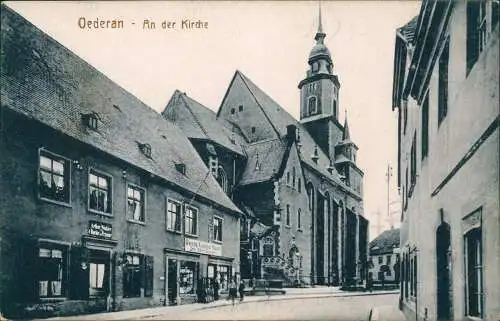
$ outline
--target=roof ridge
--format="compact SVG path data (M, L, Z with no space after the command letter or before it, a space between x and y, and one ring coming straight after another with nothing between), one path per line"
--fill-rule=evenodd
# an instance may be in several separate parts
M190 105L185 98L190 98L184 93L183 95L181 92L180 96L186 107L190 113L193 117L196 123L200 128L205 135L205 136L210 137L207 132L205 128L202 125L200 121L196 115L192 110Z
M280 133L275 126L275 125L271 120L269 116L266 112L261 103L256 97L254 93L250 88L247 83L247 81L251 83L261 92L263 93L262 89L261 89L249 79L241 72L238 69L235 73L239 74L243 81L243 82L260 108L264 114L264 115L276 133L277 133L278 137L281 137Z

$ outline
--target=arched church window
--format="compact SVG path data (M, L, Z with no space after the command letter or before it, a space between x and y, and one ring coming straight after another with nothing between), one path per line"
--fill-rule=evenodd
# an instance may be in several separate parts
M294 166L292 169L292 187L295 188L296 176L296 171Z
M317 100L316 96L311 96L308 101L308 110L309 114L316 114L317 112Z
M290 185L290 172L287 172L286 177L286 184L289 185Z
M220 167L219 165L218 170L217 180L223 191L227 194L228 192L228 179L226 173L221 165Z
M336 118L337 114L337 101L335 98L333 101L333 109L334 115Z

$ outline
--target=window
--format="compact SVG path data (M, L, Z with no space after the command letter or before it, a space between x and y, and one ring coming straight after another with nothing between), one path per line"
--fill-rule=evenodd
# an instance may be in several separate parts
M386 264L389 265L391 264L391 255L387 255L386 258Z
M411 184L409 192L409 196L411 197L413 190L413 188L416 183L416 174L417 166L416 162L417 156L416 158L417 153L416 148L416 133L415 131L413 138L411 149L411 159L410 178L410 182Z
M287 172L286 175L286 184L289 185L290 185L291 177L290 172Z
M198 263L191 261L180 261L179 282L179 294L195 294L195 286L197 283L197 275Z
M251 132L254 133L256 132L256 129L253 125L251 128Z
M378 256L378 263L381 264L383 263L383 257L382 256Z
M60 202L69 203L70 201L70 178L69 161L46 151L40 149L39 160L39 196L40 198L52 200Z
M102 290L104 286L105 264L94 263L90 263L89 265L90 287L97 290Z
M153 258L154 257L140 254L126 254L127 263L123 269L123 297L127 298L136 297L141 297L141 289L144 289L144 297L151 297L153 292L153 269L154 263Z
M439 68L438 91L438 127L447 115L448 101L448 76L449 54L449 37L445 43L444 48L439 59Z
M104 213L112 213L111 204L111 178L107 176L102 175L93 170L89 171L89 209L92 210Z
M492 24L491 30L493 31L498 23L499 19L499 12L500 10L499 5L500 1L498 0L492 0L491 5L492 5L491 12L491 26Z
M406 167L405 180L405 182L406 190L404 195L405 199L405 209L406 211L408 205L409 183L409 179L408 181L409 176L408 167Z
M225 193L227 194L229 189L228 186L228 179L226 173L223 168L223 167L219 165L218 170L217 176L217 180L219 184Z
M150 158L152 157L151 150L152 152L151 145L147 143L143 144L139 144L139 148L140 150L146 157Z
M174 165L176 170L180 173L184 175L186 175L186 164L184 163L177 163Z
M295 188L296 178L296 170L294 166L292 169L292 187Z
M308 103L308 111L310 115L316 114L317 112L317 98L314 96L313 96L309 98Z
M59 297L65 295L66 271L67 249L64 247L57 247L50 245L43 245L39 248L38 255L38 288L39 297Z
M243 110L243 105L239 105L239 112L242 112Z
M421 156L422 160L426 157L428 156L429 138L429 97L428 93L427 93L424 99L424 100L421 111L422 115L421 116L422 121L421 142Z
M167 230L178 232L181 232L181 204L175 201L169 199L167 202Z
M231 267L223 265L219 265L218 267L217 265L218 274L218 278L220 286L220 290L223 290L227 292L231 274Z
M98 126L98 118L96 113L88 113L90 114L86 114L82 115L82 118L84 125L91 129L96 130L97 130Z
M127 217L134 221L145 222L145 203L144 190L141 188L132 185L128 185L127 190Z
M483 269L482 238L481 215L481 211L476 211L463 221L464 224L468 229L464 235L465 280L466 300L466 315L481 318L483 317L483 302L484 298L483 289Z
M231 114L235 114L235 108L231 108Z
M316 62L312 64L312 70L313 72L317 72L319 68L319 64L320 63Z
M214 217L213 220L213 238L215 241L222 242L222 226L223 222L222 218L216 217Z
M286 226L290 226L291 224L290 206L291 205L286 205Z
M185 208L185 214L184 223L185 233L191 235L198 235L198 227L197 223L198 215L198 211L196 208L186 205Z
M271 237L266 237L263 244L263 256L268 257L274 256L274 239Z
M408 116L408 110L407 101L405 100L403 100L403 135L407 134L406 133L407 124Z
M475 1L469 0L467 4L467 74L468 74L478 59L479 55L485 47L487 31L486 16L487 1Z
M297 189L300 194L301 192L301 187L302 189L301 184L301 179L300 176L297 180Z
M302 227L301 222L301 210L299 207L297 214L297 229L300 230L301 230Z

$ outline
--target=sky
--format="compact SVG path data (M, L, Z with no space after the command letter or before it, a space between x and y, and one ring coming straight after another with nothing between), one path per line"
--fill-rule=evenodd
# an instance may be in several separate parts
M128 1L96 2L30 2L5 2L8 6L158 112L163 110L174 91L178 89L213 110L218 110L234 72L240 70L298 120L300 105L298 83L305 77L309 52L315 43L314 38L317 29L319 1L269 1L247 2L225 1L185 2L163 1L141 2ZM382 229L387 228L387 183L386 174L389 163L393 168L389 191L391 201L398 198L397 183L397 115L391 108L395 31L419 13L420 1L322 1L321 5L323 30L326 34L325 43L331 52L334 69L340 80L340 122L344 123L344 113L346 109L352 139L358 144L357 164L364 172L364 214L370 221L370 240L376 236L377 222L385 224ZM105 21L123 20L123 29L80 27L93 20ZM181 28L184 19L206 23L207 28ZM173 28L162 28L162 21L176 22ZM155 28L144 28L144 20L155 23ZM378 211L383 219L377 218Z

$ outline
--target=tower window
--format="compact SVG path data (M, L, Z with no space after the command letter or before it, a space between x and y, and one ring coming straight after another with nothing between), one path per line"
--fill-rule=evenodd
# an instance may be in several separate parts
M308 111L310 115L318 113L317 112L317 100L316 96L311 96L308 100Z
M243 110L243 105L239 105L239 111L242 112Z
M253 125L251 128L251 132L254 133L255 133L256 129Z
M312 64L312 70L313 72L317 72L319 68L319 63L316 62Z

